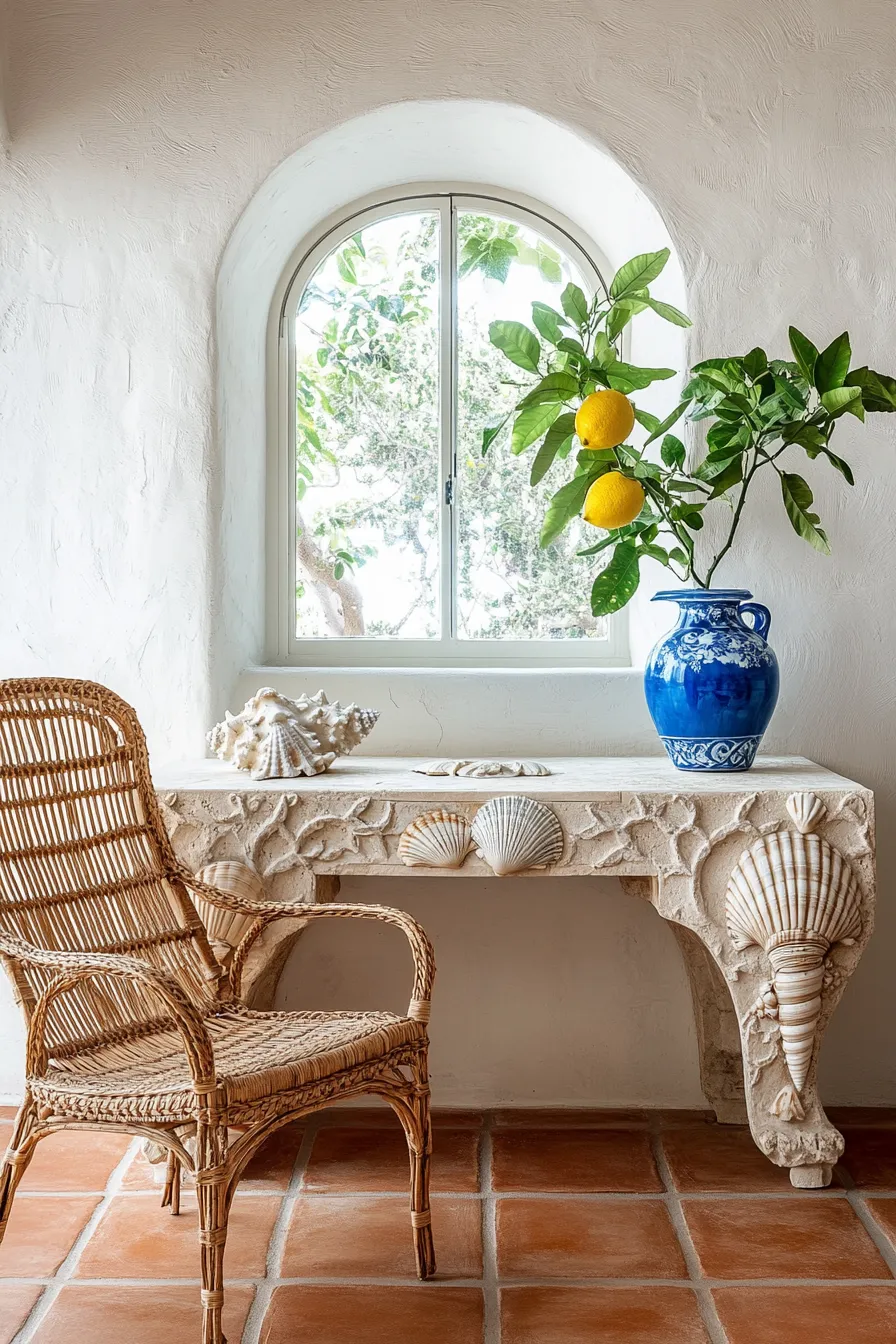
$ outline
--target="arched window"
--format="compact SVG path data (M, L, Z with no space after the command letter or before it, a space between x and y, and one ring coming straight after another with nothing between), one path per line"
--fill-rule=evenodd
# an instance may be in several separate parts
M504 417L519 395L511 364L489 339L490 323L511 319L533 322L533 303L558 311L564 287L572 280L590 297L603 283L601 258L568 220L519 197L408 189L343 212L295 254L280 308L277 388L280 434L277 511L280 560L277 586L281 644L292 663L376 665L474 665L616 664L626 661L625 617L595 618L590 614L586 576L575 551L588 544L583 523L544 551L537 546L546 500L557 488L551 471L532 489L532 455L515 455ZM482 438L494 436L485 455Z

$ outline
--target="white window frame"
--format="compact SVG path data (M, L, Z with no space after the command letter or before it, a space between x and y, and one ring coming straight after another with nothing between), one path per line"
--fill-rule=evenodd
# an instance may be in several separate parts
M606 639L516 640L467 640L456 638L455 569L457 558L457 499L455 463L455 428L457 267L443 262L455 256L457 212L483 209L533 228L571 257L595 287L604 287L611 269L594 242L564 216L516 192L456 184L414 184L375 193L332 215L296 249L282 275L273 300L269 330L268 409L269 464L267 502L268 660L282 666L484 668L630 667L627 612L609 616ZM295 637L296 548L295 543L295 317L304 288L320 264L345 238L380 219L420 210L440 214L440 555L442 636L431 639ZM570 576L586 593L590 578L584 563L580 574Z

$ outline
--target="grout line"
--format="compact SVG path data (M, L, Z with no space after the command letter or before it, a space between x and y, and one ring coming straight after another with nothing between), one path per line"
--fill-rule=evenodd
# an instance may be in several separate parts
M484 1116L480 1139L480 1186L482 1193L482 1246L483 1344L501 1344L500 1293L498 1282L496 1203L493 1187L493 1117L490 1112Z
M302 1192L312 1149L321 1125L319 1112L310 1116L297 1153L290 1181L282 1200L281 1206L271 1234L267 1253L265 1278L260 1280L245 1324L242 1338L243 1344L258 1344L275 1287L280 1283L280 1273L286 1241L295 1206Z
M886 1234L874 1217L867 1205L867 1192L859 1192L849 1172L839 1167L837 1173L846 1188L846 1196L853 1210L879 1252L894 1278L896 1278L896 1251Z
M30 1344L65 1284L72 1278L84 1249L113 1199L117 1194L126 1173L141 1145L141 1139L133 1140L111 1174L98 1204L72 1246L68 1254L39 1298L26 1321L14 1338L11 1344Z
M664 1200L681 1248L688 1271L690 1283L694 1291L708 1340L713 1344L727 1344L727 1337L717 1313L709 1287L704 1279L695 1247L684 1214L681 1201L675 1187L662 1145L659 1117L651 1126L651 1145L658 1172L665 1188Z

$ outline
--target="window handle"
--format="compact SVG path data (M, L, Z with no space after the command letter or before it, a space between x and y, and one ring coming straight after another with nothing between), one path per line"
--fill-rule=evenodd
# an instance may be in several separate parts
M454 481L454 477L448 477L445 482L445 490L444 494L445 504L449 506L453 505L455 496Z

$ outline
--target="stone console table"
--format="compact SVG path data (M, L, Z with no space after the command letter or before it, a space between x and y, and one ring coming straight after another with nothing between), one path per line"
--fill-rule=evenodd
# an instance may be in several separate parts
M662 758L545 759L551 773L540 777L432 777L413 771L420 761L355 756L338 760L329 773L311 778L259 782L216 760L167 767L157 774L156 787L178 857L193 870L223 859L246 864L262 879L268 897L297 903L297 918L269 925L253 950L244 977L244 994L257 1005L269 1003L289 951L302 929L301 904L334 898L341 875L402 877L422 872L452 877L495 876L495 869L529 875L619 877L627 891L651 902L676 934L690 976L697 1023L703 1088L720 1121L748 1120L757 1146L801 1187L825 1186L845 1144L822 1110L816 1088L816 1063L821 1036L871 933L875 884L873 798L869 790L802 759L766 759L744 774L681 774ZM425 819L440 811L450 815L438 834ZM520 869L521 862L548 855L547 867ZM407 866L422 856L428 867Z

